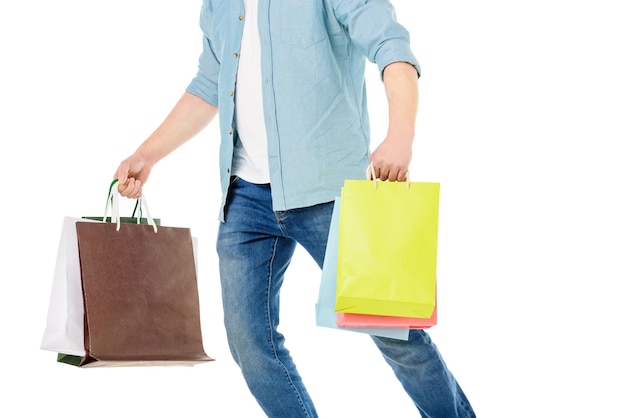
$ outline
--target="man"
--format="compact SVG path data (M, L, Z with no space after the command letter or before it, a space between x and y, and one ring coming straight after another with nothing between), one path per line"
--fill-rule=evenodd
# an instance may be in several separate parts
M315 407L277 328L279 320L279 290L296 245L301 244L322 267L334 199L346 178L364 178L366 168L371 161L380 180L403 181L410 163L418 98L419 65L410 49L408 32L396 21L393 7L388 0L204 0L200 22L204 37L198 73L165 120L135 153L121 163L116 173L121 195L138 198L154 164L198 133L219 114L221 132L220 163L222 198L217 246L219 258L225 324L230 350L256 400L270 418L317 417ZM453 418L475 416L469 403L426 332L414 330L407 341L372 337L423 417ZM389 110L389 125L387 137L371 155L364 77L366 59L377 64L384 84Z

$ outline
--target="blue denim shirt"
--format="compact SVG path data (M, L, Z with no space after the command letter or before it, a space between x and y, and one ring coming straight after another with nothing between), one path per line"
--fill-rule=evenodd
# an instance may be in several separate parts
M364 178L369 159L370 132L364 79L366 60L376 63L381 73L388 64L395 62L410 62L420 72L419 65L410 48L408 31L397 22L392 4L387 0L259 0L258 23L262 54L261 67L263 86L263 109L267 132L270 178L274 210L285 210L332 201L337 197L346 178ZM224 220L224 206L229 187L233 150L237 135L234 125L234 102L239 54L245 16L242 0L203 0L200 22L203 36L203 47L197 74L188 86L187 91L218 107L221 138L219 162L222 198L219 220Z

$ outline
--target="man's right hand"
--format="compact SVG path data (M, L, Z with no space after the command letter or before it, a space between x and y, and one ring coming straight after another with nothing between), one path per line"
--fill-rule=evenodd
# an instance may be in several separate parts
M139 153L135 153L120 163L114 177L118 179L118 190L121 195L130 198L139 199L142 194L142 189L148 178L152 168Z

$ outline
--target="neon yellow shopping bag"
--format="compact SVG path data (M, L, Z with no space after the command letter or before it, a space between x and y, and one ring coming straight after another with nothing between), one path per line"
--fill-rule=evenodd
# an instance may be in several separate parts
M425 318L431 317L435 306L439 200L440 183L418 182L386 182L378 180L345 180L341 195L341 208L339 222L337 280L335 312Z

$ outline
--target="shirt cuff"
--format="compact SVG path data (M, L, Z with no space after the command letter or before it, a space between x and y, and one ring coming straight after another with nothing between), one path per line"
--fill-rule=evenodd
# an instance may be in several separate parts
M199 97L208 103L213 105L218 106L218 98L217 85L211 82L200 74L198 74L191 82L187 87L186 91Z
M405 39L391 39L386 41L384 45L378 50L375 61L378 67L380 76L382 81L384 69L390 64L397 62L406 62L414 66L417 72L418 79L421 75L421 67L407 43Z

